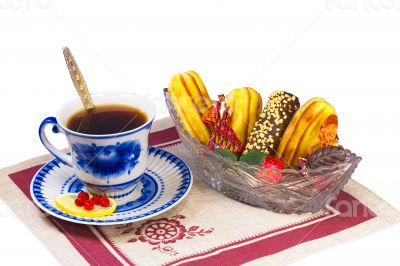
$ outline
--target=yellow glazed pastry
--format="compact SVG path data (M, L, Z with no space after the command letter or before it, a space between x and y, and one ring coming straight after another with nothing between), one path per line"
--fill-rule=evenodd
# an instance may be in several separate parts
M194 71L187 71L189 72L180 73L173 76L168 87L168 92L171 100L175 108L184 127L192 137L198 139L202 144L206 145L210 138L210 131L207 125L202 122L202 117L207 110L212 106L212 102L204 85L199 75Z
M338 125L338 120L335 109L327 102L321 98L313 98L307 102L296 112L285 131L278 147L277 156L282 158L285 162L285 166L297 165L300 157L305 157L314 151L322 147L331 146L336 146L338 143L337 131Z
M243 147L246 145L247 138L251 134L253 127L258 119L260 113L262 108L262 99L259 93L255 90L249 87L245 87L232 90L226 97L226 103L230 108L231 116L231 120L230 124L233 130L240 141Z

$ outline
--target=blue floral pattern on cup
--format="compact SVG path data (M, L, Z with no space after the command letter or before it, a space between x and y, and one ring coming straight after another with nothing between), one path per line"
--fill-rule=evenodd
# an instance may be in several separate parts
M121 143L117 142L116 145L99 146L93 143L91 145L79 143L75 143L71 145L73 151L76 156L76 162L79 167L87 173L89 173L101 178L106 178L118 176L126 172L130 173L131 170L137 165L141 150L141 146L139 141L134 140L132 141L126 141Z

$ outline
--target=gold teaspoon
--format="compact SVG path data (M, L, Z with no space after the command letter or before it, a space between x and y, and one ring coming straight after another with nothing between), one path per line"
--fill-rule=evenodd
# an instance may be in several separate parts
M86 110L77 131L86 131L89 126L90 122L91 114L95 107L91 98L89 92L88 88L81 72L69 48L64 46L63 51L64 57L73 83L80 97L82 103Z

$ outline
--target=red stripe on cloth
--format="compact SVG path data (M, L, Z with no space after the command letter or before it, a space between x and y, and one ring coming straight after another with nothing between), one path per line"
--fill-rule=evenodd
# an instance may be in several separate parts
M75 248L86 260L89 264L94 265L123 265L108 249L97 237L87 225L73 223L50 216L47 218L59 229Z
M159 148L165 148L169 147L182 143L182 142L180 139L173 142L170 142L170 143L163 145L159 145L155 147Z
M36 173L43 165L44 164L40 164L23 170L22 171L10 174L9 176L14 183L16 184L29 200L33 201L32 200L30 193L30 184L33 177Z
M338 195L337 200L331 202L331 206L338 210L340 214L331 218L300 228L285 232L262 240L238 247L233 247L218 254L212 255L192 261L180 264L181 265L238 265L263 257L268 256L303 243L324 237L352 227L371 219L377 216L373 212L351 195L343 191ZM203 256L208 254L204 253L188 257L179 261L174 261L174 263L181 262ZM228 248L234 245L226 245L220 248L211 250L214 252L220 249Z
M99 226L94 226L94 227L96 230L105 240L115 251L118 254L123 258L128 265L135 265L132 261L127 258L116 246L103 232L100 228Z
M180 139L180 138L177 131L175 127L172 127L164 129L163 130L150 133L149 140L149 144L150 146L159 145L163 143L164 143Z

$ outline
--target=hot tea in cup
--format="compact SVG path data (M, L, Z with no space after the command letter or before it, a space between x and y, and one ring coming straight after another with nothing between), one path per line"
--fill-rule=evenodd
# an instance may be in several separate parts
M147 119L147 115L139 109L128 105L115 104L97 105L95 109L88 111L83 108L71 116L66 125L68 129L80 133L98 135L119 133L132 130L146 123Z

